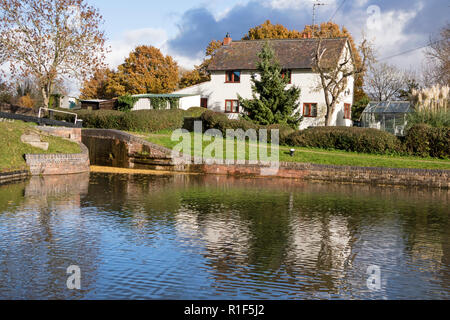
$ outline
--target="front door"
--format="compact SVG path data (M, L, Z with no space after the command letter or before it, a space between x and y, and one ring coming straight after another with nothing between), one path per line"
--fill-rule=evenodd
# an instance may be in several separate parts
M208 108L208 99L206 98L201 98L200 105L202 108Z

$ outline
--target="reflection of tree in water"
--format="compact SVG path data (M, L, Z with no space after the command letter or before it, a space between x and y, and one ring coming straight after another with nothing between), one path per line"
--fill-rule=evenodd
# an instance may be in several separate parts
M6 252L9 263L7 270L0 270L0 276L9 279L1 282L9 284L3 289L9 292L6 296L35 299L40 298L53 299L82 297L86 291L80 291L76 292L67 290L66 284L67 276L66 272L68 265L79 265L83 272L82 285L87 289L95 280L95 264L98 254L98 239L92 234L85 234L90 229L85 227L84 221L81 217L80 198L87 190L89 179L89 174L80 175L43 177L33 177L26 185L24 191L25 196L23 205L15 211L15 221L20 221L20 225L16 224L5 236L13 238L7 240L13 252Z

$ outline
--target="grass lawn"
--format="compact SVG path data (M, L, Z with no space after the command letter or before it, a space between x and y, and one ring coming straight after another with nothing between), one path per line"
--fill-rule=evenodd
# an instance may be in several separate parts
M81 150L78 144L64 139L48 135L41 132L36 128L36 125L19 121L15 121L13 122L0 122L0 172L6 172L18 170L23 170L27 169L26 163L24 157L25 154L41 154L70 153L80 153ZM21 137L24 133L27 134L35 133L40 135L43 142L49 142L49 148L47 152L43 150L21 142Z
M334 165L370 167L408 168L429 169L443 169L450 170L450 160L445 160L430 158L424 158L408 156L375 155L371 154L365 154L335 150L331 150L280 146L279 153L279 159L283 162L295 162ZM171 140L171 132L163 131L156 134L136 134L150 142L172 149L181 142ZM195 153L193 140L192 139L190 155L201 156L201 152ZM223 156L212 154L216 158L226 158L226 144L224 140L224 147ZM245 151L245 156L248 160L249 150L249 142L246 142ZM210 145L212 141L203 141L203 149ZM292 148L296 150L294 157L290 157L289 150ZM190 133L191 140L196 134ZM235 140L235 151L237 144Z

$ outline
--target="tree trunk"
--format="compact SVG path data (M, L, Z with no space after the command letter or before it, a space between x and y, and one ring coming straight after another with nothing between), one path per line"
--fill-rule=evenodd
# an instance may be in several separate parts
M331 104L333 105L327 106L327 113L325 117L325 126L329 127L332 126L332 116L334 112L335 108L335 104Z
M43 86L41 89L42 99L43 97L43 102L44 106L42 107L48 108L49 100L49 94L47 92L46 88Z

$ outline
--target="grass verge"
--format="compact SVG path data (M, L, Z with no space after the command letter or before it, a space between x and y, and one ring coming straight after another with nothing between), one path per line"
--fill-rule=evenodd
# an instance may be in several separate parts
M78 144L64 139L45 134L39 131L34 124L21 122L22 121L15 121L13 122L0 122L0 172L8 172L27 169L25 158L24 159L25 154L45 154L66 153L70 154L75 153L80 153L81 150ZM21 142L21 136L24 134L39 134L41 138L41 141L49 143L49 149L46 151Z
M283 162L295 162L331 165L369 167L407 168L426 169L441 169L450 170L450 161L431 158L424 158L409 156L385 155L376 155L342 151L311 148L302 148L286 146L280 146L279 151L279 160ZM150 142L172 149L182 141L173 141L171 138L171 132L164 131L153 134L135 134ZM194 137L199 134L190 133L191 143L190 155L201 156L203 152L212 142L213 138L208 137L209 141L203 140L202 147L202 151L196 153L194 147ZM223 154L212 154L213 158L226 159L226 143L224 140ZM250 146L254 142L245 142L245 158L248 159ZM296 149L295 155L292 158L289 153L289 149ZM234 147L237 151L237 142L235 139ZM236 157L235 158L242 159L242 157Z

